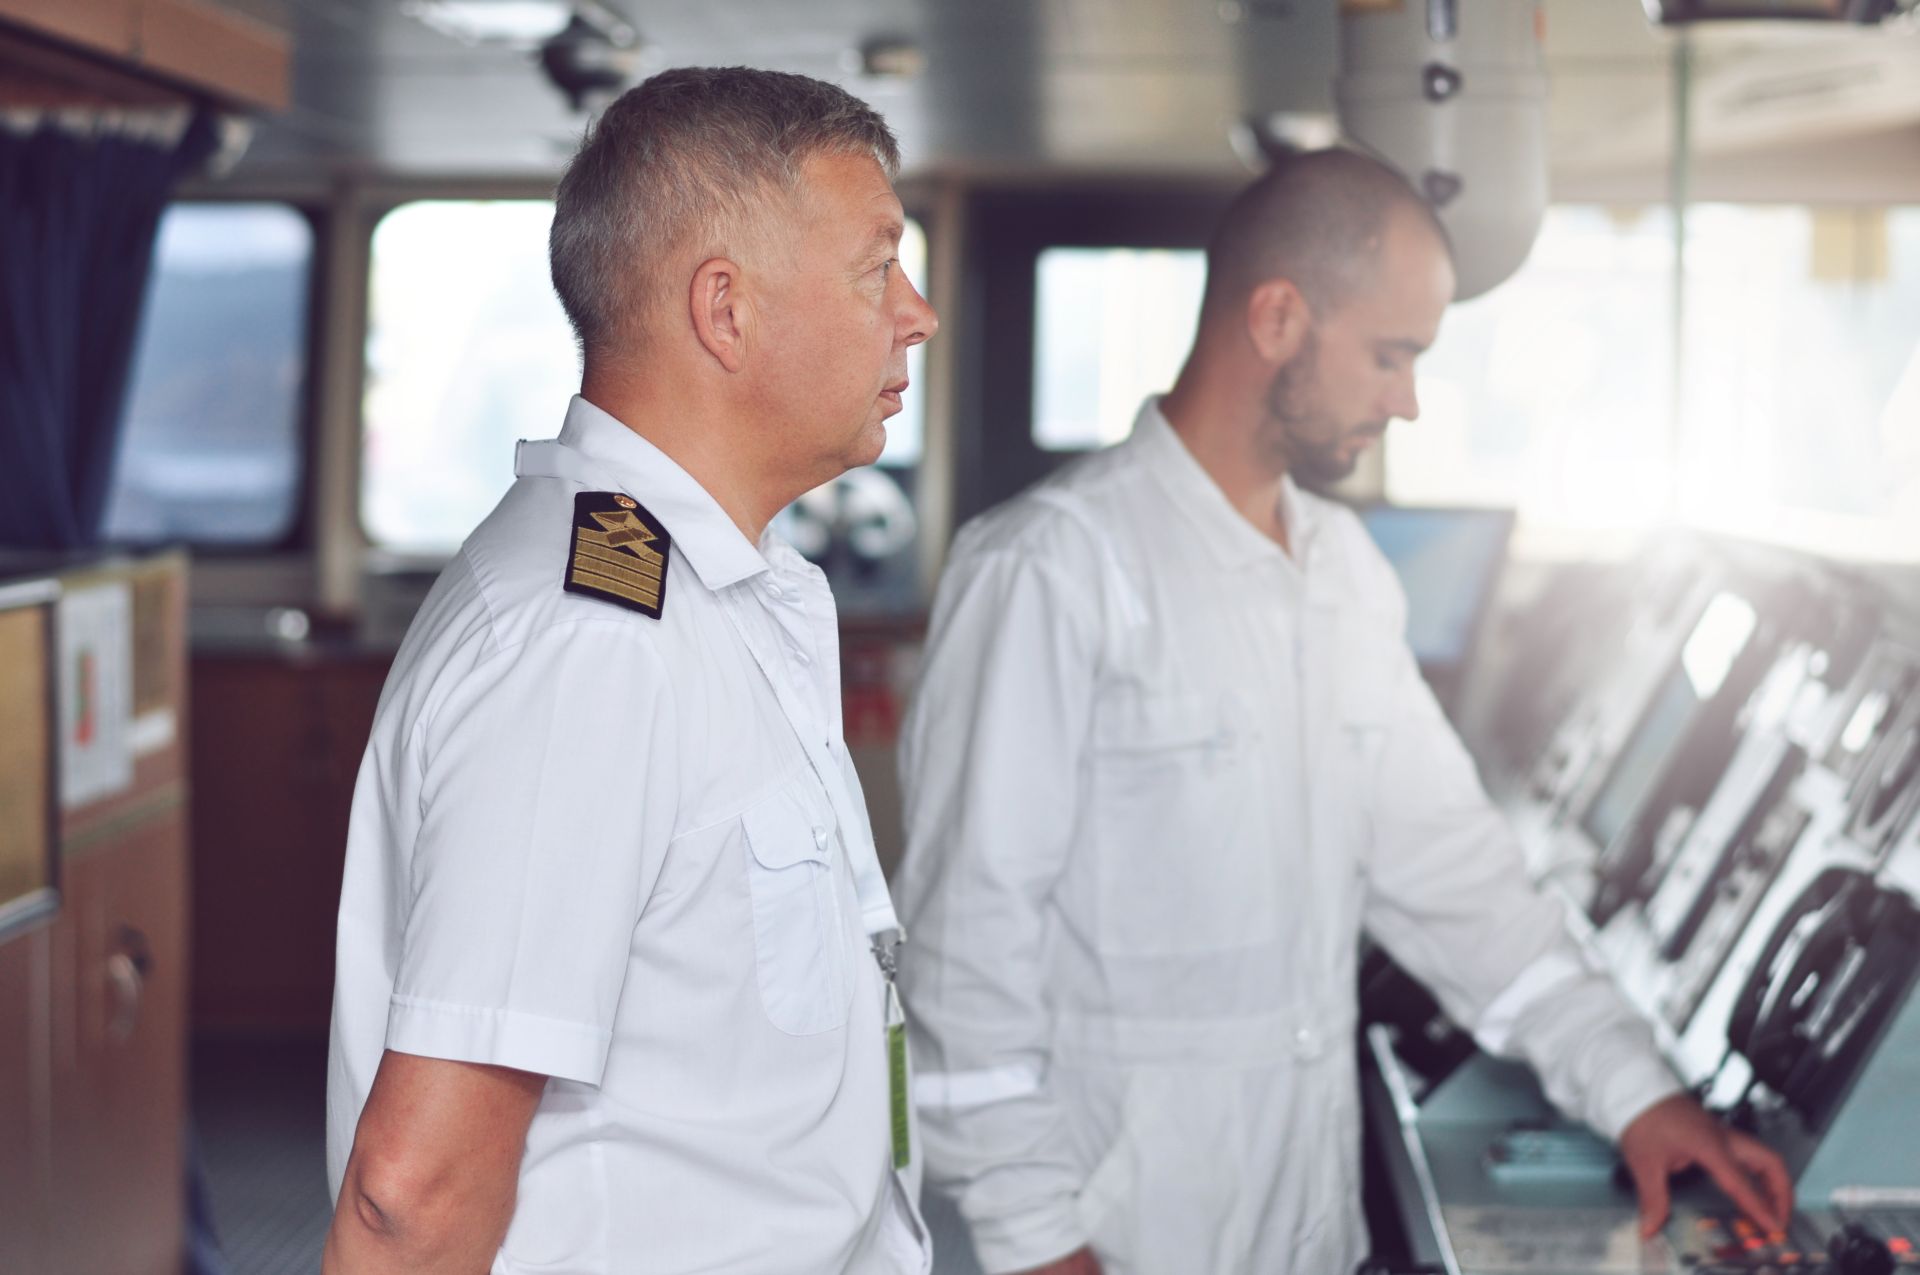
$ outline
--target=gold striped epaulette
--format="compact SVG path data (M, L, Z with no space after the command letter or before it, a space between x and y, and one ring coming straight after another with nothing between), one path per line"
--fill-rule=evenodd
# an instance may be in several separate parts
M571 547L564 586L565 591L611 602L657 619L662 616L671 539L662 525L639 503L625 494L606 492L582 492L576 495Z

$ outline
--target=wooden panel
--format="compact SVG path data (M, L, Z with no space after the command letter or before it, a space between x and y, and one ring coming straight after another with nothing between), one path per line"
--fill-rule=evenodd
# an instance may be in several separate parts
M0 1022L8 1025L0 1034L0 1271L40 1271L52 1268L46 1256L48 1196L48 1060L50 928L44 926L0 944Z
M142 61L150 69L195 85L216 89L222 96L275 111L284 110L290 102L291 54L285 37L251 20L192 0L143 0L139 38Z
M67 860L62 915L53 930L51 1234L54 1269L112 1275L171 1275L178 1270L183 1238L183 1140L186 1098L185 1001L188 982L184 826L178 813L127 829L117 843Z
M186 562L182 555L172 554L140 565L129 573L133 591L133 669L132 712L136 717L160 713L178 714L186 702L181 685L186 672L185 631Z
M35 891L52 888L53 775L48 615L44 606L0 611L0 906Z
M283 32L201 0L0 0L0 24L53 43L56 80L71 80L69 61L58 56L62 52L81 52L147 82L184 87L238 106L282 110L290 101L291 61L289 41Z
M112 580L126 581L132 598L129 641L132 679L128 705L130 720L145 708L147 716L172 711L172 730L165 738L140 745L132 728L128 738L133 742L133 780L124 790L63 812L61 838L64 854L77 854L114 839L125 828L178 804L186 778L185 715L182 708L186 702L185 559L181 554L168 554L134 563L69 575L64 582L69 591Z
M353 785L387 668L384 658L299 663L264 658L205 658L194 662L192 763L197 782L193 821L193 890L196 947L193 1013L196 1030L282 1034L323 1034L331 1007L335 927Z
M63 39L97 52L125 55L134 48L137 32L136 0L0 0L0 18L16 22L42 35Z
M183 90L157 84L127 70L118 69L99 58L64 53L45 40L17 33L17 29L0 24L0 107L34 109L183 106L191 100Z

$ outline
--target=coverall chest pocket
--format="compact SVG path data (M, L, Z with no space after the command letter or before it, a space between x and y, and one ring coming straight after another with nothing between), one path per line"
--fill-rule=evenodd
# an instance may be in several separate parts
M1382 783L1394 781L1384 773L1395 714L1396 678L1395 654L1383 639L1370 632L1350 633L1342 639L1347 655L1341 668L1336 699L1335 736L1337 745L1327 760L1332 772L1322 777L1320 791L1333 798L1331 828L1348 852L1363 854L1371 843L1373 814ZM1405 776L1400 782L1419 782L1419 776Z
M1273 942L1277 931L1276 858L1256 816L1253 728L1243 707L1227 694L1192 693L1119 696L1096 706L1091 813L1097 881L1094 933L1101 951L1120 956L1177 956L1234 950Z
M765 1011L773 1025L788 1034L807 1035L837 1029L846 1023L851 1005L852 983L847 937L833 865L836 826L829 804L809 779L802 778L750 807L742 816L752 908L757 978Z

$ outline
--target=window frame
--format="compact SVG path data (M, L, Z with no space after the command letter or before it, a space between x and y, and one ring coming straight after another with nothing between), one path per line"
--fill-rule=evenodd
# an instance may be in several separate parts
M1083 453L1042 449L1033 437L1039 256L1046 248L1204 249L1215 223L1246 183L1195 180L1170 189L1165 183L1086 182L1064 187L1008 186L977 189L971 197L964 251L968 262L964 322L956 367L955 418L973 427L960 429L954 443L953 517L956 526L1033 484Z

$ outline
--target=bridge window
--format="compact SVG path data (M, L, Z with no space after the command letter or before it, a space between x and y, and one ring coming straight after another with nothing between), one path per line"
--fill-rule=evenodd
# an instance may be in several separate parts
M1437 344L1418 366L1422 417L1390 431L1385 455L1387 496L1398 503L1514 505L1525 527L1638 530L1669 520L1845 557L1920 557L1920 534L1899 520L1920 506L1920 209L1705 204L1688 209L1676 342L1675 243L1668 211L1566 206L1551 209L1530 260L1512 280L1448 313Z
M1588 525L1639 525L1658 519L1667 490L1672 391L1670 350L1674 251L1670 218L1664 209L1551 208L1528 262L1517 275L1487 294L1449 309L1434 347L1416 364L1420 419L1396 423L1386 436L1386 494L1395 504L1517 506L1524 516Z
M396 208L378 223L372 241L365 386L360 517L372 544L402 554L441 555L453 551L511 485L514 441L554 436L581 377L574 341L550 282L546 246L554 206L549 200L419 201ZM910 387L901 411L889 422L889 441L879 467L904 498L923 450L924 389L919 348L909 363ZM901 248L901 264L917 284L924 280L926 250L923 229L910 219ZM835 503L822 497L814 502L819 511ZM820 516L802 515L809 528Z
M371 543L394 552L436 555L453 551L512 483L514 441L554 436L580 380L572 334L549 281L546 250L552 201L421 201L400 206L381 219L372 238L363 411L361 519Z
M107 539L123 543L184 542L213 547L265 547L285 541L296 525L302 487L307 389L309 296L314 248L312 223L291 205L269 203L184 203L170 207L161 221L152 276L128 392L126 419L104 524Z
M1033 401L1033 439L1047 451L1077 451L1104 446L1127 436L1144 397L1169 388L1193 339L1204 281L1204 253L1197 249L1056 246L1042 249L1036 266Z
M1920 557L1920 208L1708 205L1689 213L1688 230L1679 501L1681 515L1689 522L1742 535L1782 539L1809 549L1844 557ZM1904 535L1890 534L1905 516Z

